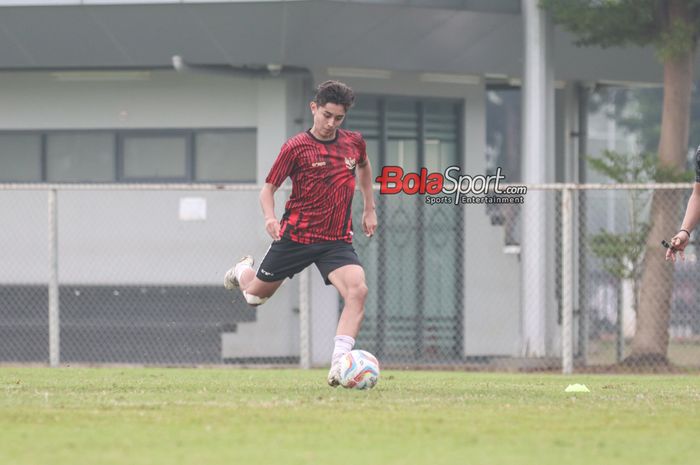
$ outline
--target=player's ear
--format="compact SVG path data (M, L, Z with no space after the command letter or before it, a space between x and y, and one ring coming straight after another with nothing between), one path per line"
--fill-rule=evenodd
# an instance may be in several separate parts
M310 108L313 114L314 113L317 111L318 107L317 103L315 101L311 101L310 104Z

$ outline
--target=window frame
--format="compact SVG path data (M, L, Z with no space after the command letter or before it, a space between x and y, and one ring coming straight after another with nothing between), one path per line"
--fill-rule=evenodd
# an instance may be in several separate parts
M49 153L49 137L52 135L77 134L109 134L112 138L112 144L114 149L117 136L115 132L110 130L103 130L95 129L76 131L70 130L57 129L53 130L40 132L41 140L41 152L40 156L41 162L41 170L42 182L51 183L63 183L67 184L78 183L106 183L115 182L116 161L114 157L114 150L112 153L113 170L112 175L112 180L108 181L83 180L75 181L65 181L49 180Z
M253 184L257 182L257 172L252 172L250 179L234 181L197 179L196 172L197 155L196 150L196 136L201 133L223 133L228 134L253 133L257 138L257 127L212 127L190 128L164 128L125 129L105 128L73 129L68 128L35 130L31 129L16 129L0 130L0 135L38 135L40 142L40 179L33 181L0 181L0 184L25 183L88 184L133 183L160 183L181 182L197 184L218 183ZM65 181L48 181L48 135L59 133L111 133L114 137L113 148L114 166L113 179L109 181L92 181L88 180L79 182ZM124 173L124 139L131 137L184 137L186 141L185 177L158 178L148 177L127 177ZM254 155L257 167L257 141Z
M193 131L192 144L192 150L194 155L192 159L192 182L201 183L216 183L231 182L243 184L253 184L257 183L257 170L258 166L257 147L257 127L241 127L239 128L199 128ZM255 147L255 168L251 178L243 181L226 181L207 179L197 179L196 163L197 161L197 145L196 136L203 133L222 133L226 134L247 133L251 133L256 138Z
M193 178L193 136L192 131L181 131L177 130L163 131L152 130L136 131L128 130L130 131L119 131L117 135L116 150L116 182L133 183L158 183L181 182L190 182ZM150 138L171 139L184 139L185 143L185 163L184 176L180 177L160 177L142 176L130 177L125 174L125 156L124 149L126 139L152 139Z
M0 135L37 135L39 138L39 163L40 181L28 181L24 180L14 181L6 181L0 180L0 184L17 183L15 182L24 183L35 183L46 182L47 176L47 159L46 155L47 143L47 138L45 133L40 131L22 130L1 130Z

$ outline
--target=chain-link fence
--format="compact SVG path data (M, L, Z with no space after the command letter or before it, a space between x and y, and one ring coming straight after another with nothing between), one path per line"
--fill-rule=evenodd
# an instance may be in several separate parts
M363 263L370 292L357 346L374 352L386 366L420 366L507 370L572 370L655 366L700 367L700 301L695 241L686 250L686 262L665 263L661 239L669 239L678 229L691 188L690 184L646 186L530 186L523 203L428 204L424 196L376 195L380 229L371 240L361 233L362 197L354 199L355 247ZM0 261L0 363L256 364L327 365L342 303L334 289L325 285L313 267L282 286L266 304L254 310L237 293L223 289L223 274L241 255L250 253L260 260L269 244L258 207L258 186L164 185L0 185ZM279 213L285 200L277 195Z
M700 281L700 269L697 264L698 242L695 233L685 251L686 258L675 263L666 261L662 240L670 241L680 227L693 184L684 185L630 186L617 187L609 186L576 191L578 210L577 238L578 246L574 251L578 274L574 310L578 327L574 335L574 356L580 366L614 366L634 369L672 366L697 368L700 364L700 290L696 284Z
M669 240L679 229L693 184L621 185L560 185L530 186L523 206L492 207L491 216L503 219L507 247L515 244L520 260L520 313L522 320L520 346L529 361L517 363L522 367L561 367L567 372L575 369L633 371L638 370L700 368L700 295L696 285L700 274L696 261L698 241L694 236L686 250L686 260L674 263L666 261L662 239Z

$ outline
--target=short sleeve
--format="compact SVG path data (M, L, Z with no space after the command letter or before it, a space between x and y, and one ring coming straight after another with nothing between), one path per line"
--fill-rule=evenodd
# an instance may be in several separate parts
M287 177L291 175L294 167L295 161L294 151L290 144L287 142L282 147L265 181L267 183L272 184L278 187L282 184Z
M700 146L698 146L695 156L695 180L696 182L700 182Z

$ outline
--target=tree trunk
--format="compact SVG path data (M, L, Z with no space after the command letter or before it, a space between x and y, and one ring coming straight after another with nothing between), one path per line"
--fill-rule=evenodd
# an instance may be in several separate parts
M667 190L654 192L651 207L651 229L647 239L635 336L632 342L631 353L624 363L638 365L648 365L667 364L668 334L673 284L674 267L672 262L666 262L664 257L665 249L660 247L662 238L668 239L678 231L681 219L681 192ZM689 118L692 80L693 50L681 57L667 58L664 62L664 92L661 131L658 151L659 161L662 166L675 168L681 171L685 169L689 137ZM674 20L686 18L684 2L677 0L670 0L669 5L669 24L673 24Z

